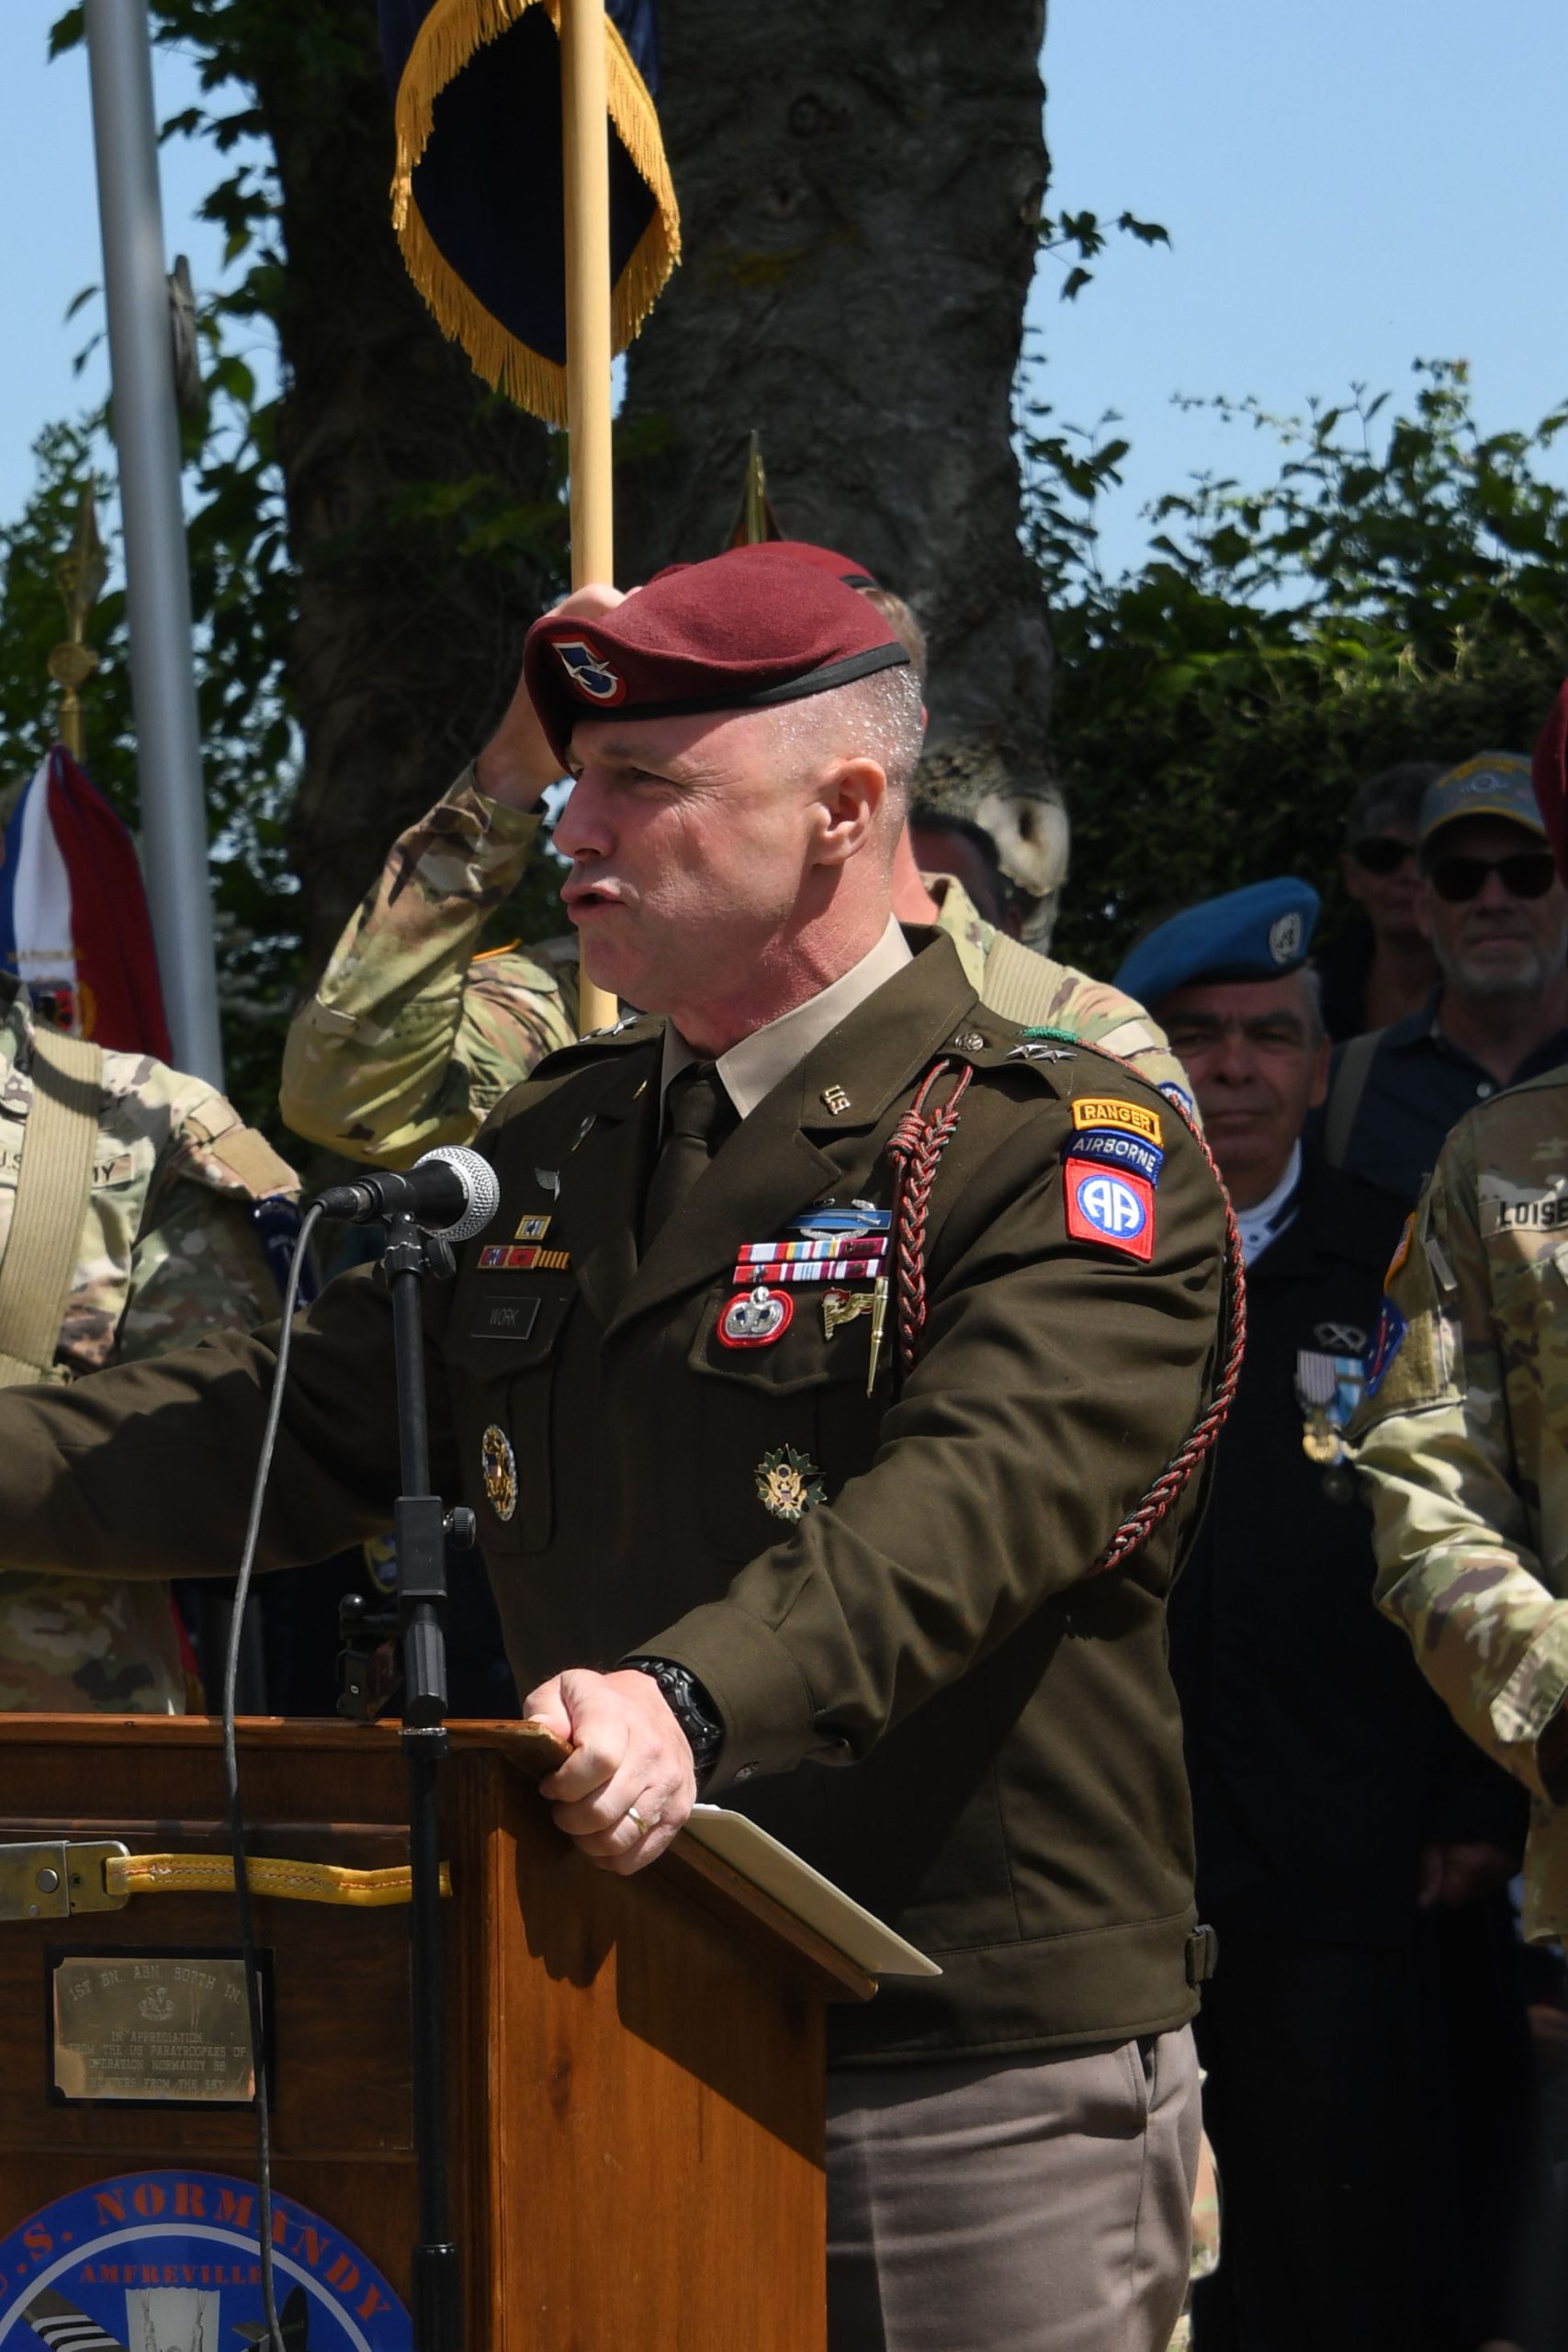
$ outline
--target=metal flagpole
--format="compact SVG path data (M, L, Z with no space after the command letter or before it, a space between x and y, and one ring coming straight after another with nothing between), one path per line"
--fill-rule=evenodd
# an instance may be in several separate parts
M220 1085L223 1078L185 532L161 206L149 28L145 0L85 0L112 380L112 411L126 547L130 640L147 888L170 1031L178 1065Z
M612 330L609 199L609 140L604 0L563 0L560 16L566 255L566 309L571 576L573 588L592 581L615 581L611 452ZM580 976L580 1029L584 1033L614 1023L619 1008L615 998L590 980L584 969Z

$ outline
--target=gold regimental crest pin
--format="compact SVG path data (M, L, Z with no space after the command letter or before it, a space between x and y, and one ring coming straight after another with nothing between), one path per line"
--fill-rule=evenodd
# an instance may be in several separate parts
M764 1456L756 1472L756 1487L760 1498L767 1511L785 1521L797 1521L810 1510L827 1498L821 1472L808 1456L786 1446L774 1449Z
M498 1519L504 1522L512 1521L517 1505L518 1492L515 1457L511 1442L499 1425L491 1423L484 1430L481 1440L481 1465L485 1495Z

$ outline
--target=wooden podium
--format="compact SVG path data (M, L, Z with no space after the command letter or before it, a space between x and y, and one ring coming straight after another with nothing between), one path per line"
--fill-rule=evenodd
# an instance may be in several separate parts
M874 1979L689 1838L630 1881L594 1871L555 1828L534 1783L555 1758L526 1725L455 1723L444 1781L449 2130L455 2233L465 2252L465 2352L624 2352L637 2343L699 2352L810 2352L825 2344L824 2004L873 1994ZM258 1895L255 1922L271 1976L274 2185L327 2219L375 2262L406 2302L417 2217L412 2137L407 1906L360 1910ZM48 1916L50 1860L26 1857L0 1887L0 2234L66 2192L146 2166L195 2165L254 2180L254 2118L248 2110L183 2098L140 2105L62 2094L54 2009L91 1960L239 1951L232 1892L135 1894L120 1907ZM0 1845L118 1839L134 1853L218 1855L226 1851L219 1725L204 1718L0 1715ZM406 1777L395 1725L262 1719L241 1724L241 1770L251 1854L374 1869L406 1863Z

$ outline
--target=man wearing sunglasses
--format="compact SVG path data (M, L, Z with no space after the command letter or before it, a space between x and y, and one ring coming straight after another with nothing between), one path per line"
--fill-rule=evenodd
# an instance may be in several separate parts
M1419 927L1415 853L1420 806L1427 788L1446 772L1444 763L1413 759L1378 772L1360 784L1348 809L1340 864L1342 882L1357 911L1337 939L1314 958L1321 983L1325 1025L1336 1045L1371 1029L1380 1029L1421 1009L1439 978L1430 944Z
M1454 1122L1479 1102L1568 1058L1568 891L1558 878L1530 784L1529 763L1517 754L1488 752L1451 769L1429 787L1422 802L1417 835L1418 921L1432 947L1442 979L1422 1011L1340 1048L1325 1115L1324 1136L1329 1160L1413 1202Z

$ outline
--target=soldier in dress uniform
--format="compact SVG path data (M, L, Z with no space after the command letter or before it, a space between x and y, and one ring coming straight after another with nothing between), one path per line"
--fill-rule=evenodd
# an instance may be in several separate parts
M146 1055L104 1050L39 1024L21 984L0 978L0 1386L73 1382L108 1364L136 1362L224 1330L246 1329L276 1311L277 1293L257 1217L291 1207L299 1187L292 1170L211 1087ZM186 1691L182 1646L166 1584L39 1576L0 1571L0 1708L34 1711L184 1712ZM231 1571L234 1556L214 1546L208 1572Z
M1529 2154L1506 2113L1474 2130L1443 2021L1443 1973L1452 1914L1464 1945L1510 1943L1505 1885L1522 1845L1523 1812L1506 1778L1466 1748L1368 1600L1373 1571L1370 1519L1356 1493L1346 1448L1385 1266L1405 1214L1401 1201L1330 1168L1302 1130L1325 1088L1329 1053L1308 957L1319 901L1308 885L1287 876L1222 895L1159 925L1130 955L1118 978L1151 1003L1192 1076L1211 1147L1231 1191L1247 1258L1247 1354L1234 1411L1219 1444L1210 1509L1171 1604L1172 1665L1182 1704L1195 1817L1200 1907L1219 1933L1220 1962L1198 2023L1206 2116L1224 2186L1224 2243L1217 2275L1195 2295L1193 2340L1202 2352L1452 2352L1503 2333L1511 2220L1505 2208ZM1487 2055L1518 2075L1524 2011L1494 1990ZM1472 1979L1471 2009L1487 1999L1485 1970ZM1461 2200L1454 2185L1474 2174L1476 2196Z
M829 2103L829 2285L833 2345L902 2352L1164 2352L1183 2293L1199 2120L1189 2024L1211 1950L1191 1905L1190 1822L1163 1603L1189 1539L1229 1362L1224 1199L1201 1145L1173 1104L1122 1064L1024 1029L979 1004L950 938L893 919L890 874L922 729L906 652L863 597L762 546L668 572L594 623L555 613L530 633L525 671L556 754L576 779L556 838L572 865L564 897L596 981L649 1011L553 1057L505 1100L479 1139L500 1179L500 1214L426 1299L434 1478L474 1503L520 1689L574 1750L543 1792L587 1859L626 1874L661 1854L703 1792L744 1807L937 1958L943 1972L834 2015ZM19 1566L165 1571L238 1529L276 1357L261 1334L104 1376L84 1391L0 1398L0 1526ZM383 1526L399 1480L388 1293L378 1268L343 1275L299 1321L260 1551L265 1565L301 1559ZM159 1512L177 1464L183 1510Z
M518 888L539 833L541 799L560 771L521 678L496 733L437 805L395 842L379 879L345 928L314 991L296 1014L286 1044L280 1104L290 1128L350 1158L400 1166L441 1143L468 1143L508 1089L577 1031L576 940L477 953L484 925ZM1115 989L1020 945L976 910L956 877L920 875L906 835L895 871L894 908L903 922L939 924L952 934L983 1000L1025 1023L1051 1026L1134 1061L1157 1084L1184 1082L1154 1023ZM843 556L804 542L769 542L772 554L807 563L865 594L923 674L924 639L910 609ZM557 618L595 619L622 601L614 588L590 584L557 607Z

